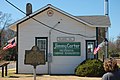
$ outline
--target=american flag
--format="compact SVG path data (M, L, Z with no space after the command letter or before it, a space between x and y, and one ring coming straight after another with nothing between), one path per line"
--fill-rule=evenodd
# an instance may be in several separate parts
M106 42L107 42L109 41L105 38L103 42L101 43L96 47L95 48L93 53L95 54L93 55L97 54L97 53L100 49L100 48L104 46Z
M5 47L3 47L3 50L5 50L15 47L16 45L15 39L14 38L11 42L7 42Z

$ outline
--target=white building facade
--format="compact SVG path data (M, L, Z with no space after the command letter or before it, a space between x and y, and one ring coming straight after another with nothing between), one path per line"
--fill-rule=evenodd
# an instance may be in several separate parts
M74 74L75 68L82 62L87 59L95 58L95 56L93 54L93 50L96 44L97 27L106 27L110 26L109 17L107 16L78 16L74 16L63 11L49 4L50 5L48 5L18 21L10 26L11 29L17 32L17 48L18 52L17 71L19 73L33 73L33 66L24 64L25 54L25 50L29 50L33 47L31 46L37 45L39 48L39 50L44 52L46 64L37 66L36 70L37 74Z

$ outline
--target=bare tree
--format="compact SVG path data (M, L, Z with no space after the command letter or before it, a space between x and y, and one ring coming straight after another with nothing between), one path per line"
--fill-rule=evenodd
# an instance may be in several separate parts
M109 41L109 50L108 54L111 55L113 56L111 57L115 56L113 57L118 57L120 54L120 35L116 37L118 38L117 39L111 38Z
M8 28L10 23L12 22L11 15L11 14L0 12L0 60L7 59L5 58L8 54L8 56L12 55L9 53L13 53L13 51L8 50L4 51L2 48L6 45L5 44L7 41L15 36L15 32L11 30ZM15 50L14 49L14 51L15 51Z
M112 40L109 40L109 52L110 56L111 54L115 54L116 52L116 45L114 39L110 39Z
M11 14L0 12L0 28L2 29L3 28L7 28L9 24L12 20L11 18Z
M0 30L1 28L0 35L0 47L6 43L8 39L9 39L13 36L11 35L15 33L14 32L8 29L8 25L11 23L12 19L11 18L11 14L0 12ZM10 35L10 33L11 33L11 34Z
M117 36L116 44L117 52L120 53L120 35Z

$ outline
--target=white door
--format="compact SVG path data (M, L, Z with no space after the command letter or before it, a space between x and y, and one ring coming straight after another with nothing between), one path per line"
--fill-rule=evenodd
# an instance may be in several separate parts
M86 47L86 59L94 59L95 57L93 53L95 44L95 41L93 40L87 40L86 43L87 44Z

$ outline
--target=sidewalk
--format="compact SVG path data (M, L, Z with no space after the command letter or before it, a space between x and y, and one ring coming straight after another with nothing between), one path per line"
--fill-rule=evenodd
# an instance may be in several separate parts
M80 78L76 77L71 76L73 77L70 76L68 77L60 76L59 77L57 76L51 77L47 76L43 76L41 77L37 77L36 80L102 80L99 78L84 78L78 77ZM33 77L29 77L31 78L0 78L0 80L34 80Z
M72 75L37 75L36 80L101 80L101 78L89 77L80 77ZM8 72L8 76L4 77L3 76L2 78L0 73L0 80L34 80L33 75L31 74L15 74L15 68L11 69L9 69ZM1 73L1 70L0 72Z

